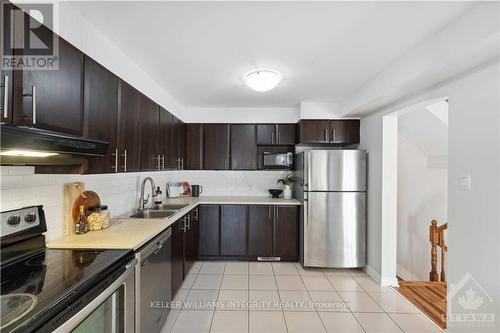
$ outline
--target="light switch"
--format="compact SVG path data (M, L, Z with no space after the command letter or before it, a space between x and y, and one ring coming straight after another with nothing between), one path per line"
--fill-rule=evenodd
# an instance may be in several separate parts
M469 191L471 188L471 174L460 174L459 179L459 189Z

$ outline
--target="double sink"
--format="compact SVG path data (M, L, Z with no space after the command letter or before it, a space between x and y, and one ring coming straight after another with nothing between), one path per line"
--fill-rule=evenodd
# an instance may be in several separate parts
M167 218L173 215L188 205L189 204L161 204L155 205L150 207L143 210L138 210L133 213L123 218L128 218L151 219L156 219Z

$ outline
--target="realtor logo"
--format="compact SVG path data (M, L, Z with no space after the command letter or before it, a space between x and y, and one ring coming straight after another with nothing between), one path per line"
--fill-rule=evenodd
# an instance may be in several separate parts
M20 8L9 2L2 2L1 10L2 24L1 26L2 42L0 46L2 55L1 68L4 70L58 70L58 55L59 47L57 35L52 33L54 20L53 5L46 3L19 3Z
M457 283L450 285L450 291L448 295L448 318L447 320L448 328L482 328L486 329L494 327L496 322L494 300L488 294L484 288L468 273Z

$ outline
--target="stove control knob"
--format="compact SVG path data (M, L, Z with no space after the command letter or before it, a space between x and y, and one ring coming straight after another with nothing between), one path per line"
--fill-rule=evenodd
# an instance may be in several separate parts
M37 218L37 215L34 213L30 213L24 216L24 220L25 222L30 224L35 222Z
M19 225L21 221L21 219L20 215L11 215L13 216L9 216L7 220L8 225L15 227Z

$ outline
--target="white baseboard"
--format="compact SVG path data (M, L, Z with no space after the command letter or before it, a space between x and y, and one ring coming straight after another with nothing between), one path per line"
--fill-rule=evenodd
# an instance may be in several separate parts
M408 281L417 281L422 280L417 277L409 271L403 266L399 264L397 264L397 275L401 277L403 280Z
M366 265L364 269L365 272L381 286L393 286L397 287L399 285L396 277L392 278L382 278L378 272L372 267L368 265Z

